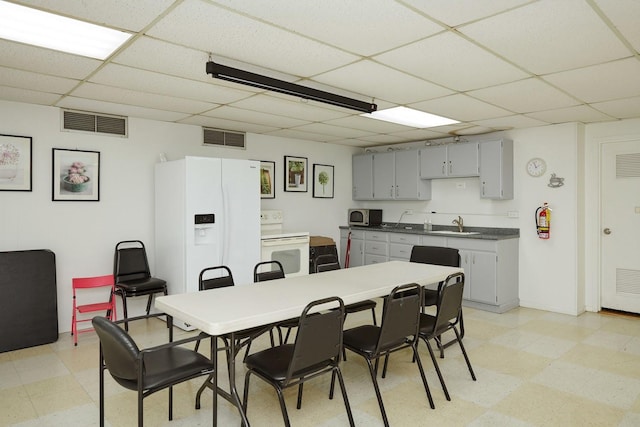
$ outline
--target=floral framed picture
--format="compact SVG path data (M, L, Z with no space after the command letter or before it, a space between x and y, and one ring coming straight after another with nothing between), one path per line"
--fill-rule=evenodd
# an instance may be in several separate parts
M284 190L288 192L307 192L308 188L307 171L307 158L290 156L284 156L284 162L285 166L284 171L285 174L284 179Z
M100 152L53 148L52 157L52 201L99 201L100 175Z
M334 198L334 165L313 164L313 198Z
M0 191L32 191L32 138L26 136L4 135L0 135Z
M275 198L275 161L260 161L260 193L262 199L271 199Z

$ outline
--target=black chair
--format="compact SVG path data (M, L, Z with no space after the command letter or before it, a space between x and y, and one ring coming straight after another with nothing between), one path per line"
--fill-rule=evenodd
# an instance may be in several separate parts
M385 298L381 326L365 325L344 331L343 343L345 348L363 357L367 363L385 426L389 425L380 390L377 381L378 364L381 357L393 352L407 348L411 348L418 365L422 380L431 409L435 408L431 394L417 350L421 304L423 298L422 287L417 284L408 284L397 287ZM375 359L375 368L371 363Z
M138 240L130 240L117 243L114 256L114 265L115 293L121 296L122 300L123 308L125 330L128 330L127 313L127 298L148 295L146 314L149 316L153 295L159 292L167 296L167 285L165 280L157 278L151 276L150 270L145 248L143 242Z
M339 382L350 425L355 426L339 364L342 345L342 334L345 310L342 300L336 296L312 302L305 307L300 318L298 331L294 344L285 344L258 352L247 357L245 363L248 370L245 377L243 404L245 413L247 413L250 378L252 373L269 384L276 390L284 420L286 426L290 426L290 423L283 395L283 389L298 385L298 397L297 408L300 408L304 382L321 375L331 373L333 378L338 377ZM333 398L334 388L334 381L332 381L329 398ZM315 310L322 306L323 312L309 313Z
M324 254L317 257L315 271L318 273L326 271L337 270L341 268L338 258L333 254ZM345 311L346 315L367 310L371 310L372 314L373 324L377 326L377 320L375 310L376 306L376 302L372 300L366 300L360 302L349 304L345 306Z
M447 277L445 281L439 284L437 294L437 310L435 316L427 314L421 314L420 319L420 336L426 344L447 401L451 399L429 340L433 339L438 341L440 336L446 331L453 330L456 336L455 340L459 345L472 378L476 382L476 378L465 349L462 343L461 336L456 327L461 319L462 311L462 296L464 285L464 273L456 273ZM441 343L439 343L440 353L440 358L444 357Z
M260 262L255 265L253 275L255 283L285 278L284 270L282 264L276 260L266 261ZM297 318L278 323L276 326L279 336L279 343L283 344L281 328L287 328L287 339L292 328L298 327L298 320ZM273 334L273 329L269 329L271 347L275 347L275 342ZM268 266L270 270L265 270Z
M190 338L140 350L129 334L116 324L125 323L125 319L113 322L104 317L94 317L92 323L100 341L99 352L100 358L99 400L100 426L104 426L104 371L107 369L116 382L127 389L137 391L138 407L138 426L143 426L143 399L158 391L169 388L169 409L168 418L172 421L173 386L197 377L211 375L214 371L214 366L211 360L196 352L179 346L196 339ZM157 316L162 314L155 314L128 319L130 321Z
M461 262L458 249L452 248L433 246L413 246L410 258L410 262L422 263L454 267L460 267ZM424 289L424 306L435 306L437 303L438 291L433 289ZM461 313L460 322L460 330L461 338L464 337L464 321ZM456 341L452 340L443 345L447 347ZM442 343L438 340L439 347Z

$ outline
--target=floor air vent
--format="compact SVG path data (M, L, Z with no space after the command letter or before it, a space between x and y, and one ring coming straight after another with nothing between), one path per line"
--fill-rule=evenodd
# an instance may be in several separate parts
M221 146L239 148L245 149L245 133L239 132L234 132L217 129L207 128L203 128L203 144L213 146Z
M74 131L88 132L121 136L127 136L127 118L122 116L109 115L92 113L66 110L63 110L63 130Z

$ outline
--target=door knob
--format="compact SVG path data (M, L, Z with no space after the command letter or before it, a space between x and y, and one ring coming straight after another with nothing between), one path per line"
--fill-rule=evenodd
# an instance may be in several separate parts
M604 228L603 232L604 232L605 235L610 235L611 233L611 232L610 228Z

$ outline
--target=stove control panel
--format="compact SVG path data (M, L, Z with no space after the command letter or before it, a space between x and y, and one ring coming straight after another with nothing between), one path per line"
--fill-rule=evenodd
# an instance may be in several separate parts
M280 210L262 210L260 216L262 225L269 224L283 224L283 212Z

